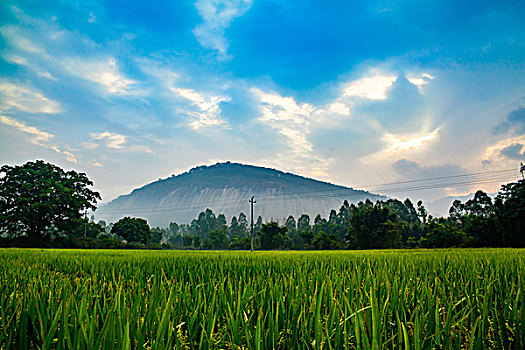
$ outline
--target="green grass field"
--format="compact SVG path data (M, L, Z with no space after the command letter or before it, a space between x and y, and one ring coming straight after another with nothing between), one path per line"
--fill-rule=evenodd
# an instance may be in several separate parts
M0 249L0 348L137 349L207 348L264 349L282 348L365 349L394 348L398 349L525 348L525 250L497 249L425 251L285 252L222 252L42 250Z

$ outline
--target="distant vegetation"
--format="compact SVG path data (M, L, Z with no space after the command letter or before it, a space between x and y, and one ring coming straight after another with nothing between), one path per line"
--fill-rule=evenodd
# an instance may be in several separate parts
M288 252L223 252L24 250L2 249L0 256L0 349L525 349L525 273L525 263L523 250L505 249L402 251Z
M99 194L89 189L92 184L84 173L66 172L51 164L39 161L13 167L5 166L1 167L0 190L0 245L5 246L30 246L100 248L207 249L250 249L250 227L247 216L243 213L233 217L228 225L224 214L216 215L208 208L189 224L178 224L173 222L166 228L150 228L144 219L127 217L114 223L94 222L82 216L83 211L96 208L96 200L100 198ZM277 249L316 250L349 249L424 248L471 247L525 247L525 180L505 184L493 201L484 191L477 191L473 198L463 203L457 200L453 204L448 218L434 218L428 214L421 200L415 206L408 198L403 202L395 199L373 202L369 200L355 204L344 203L338 210L333 209L327 219L317 215L313 220L306 214L296 219L292 216L282 223L272 221L264 223L259 215L254 226L256 249L271 250Z

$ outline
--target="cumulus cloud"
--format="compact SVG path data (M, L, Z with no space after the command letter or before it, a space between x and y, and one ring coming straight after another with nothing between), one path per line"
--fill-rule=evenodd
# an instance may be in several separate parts
M195 6L199 14L202 18L203 22L194 29L193 33L201 45L210 49L217 50L222 58L228 58L227 52L228 44L227 40L224 36L225 32L234 18L244 15L251 6L253 0L197 0Z
M373 100L385 100L387 97L387 93L389 89L397 79L397 75L389 74L385 74L378 72L372 74L351 82L346 85L343 92L343 97L352 97Z
M0 83L0 111L5 111L14 109L30 113L38 113L55 114L61 112L60 104L58 102L48 99L41 93L35 90L11 83Z
M525 161L525 146L519 143L515 143L511 145L506 147L500 151L500 155L509 159Z
M350 107L347 105L343 103L339 102L334 102L336 103L332 103L329 107L329 111L333 113L342 115L349 116L350 114Z
M229 129L227 122L223 119L220 118L221 112L220 104L223 102L230 101L229 97L218 96L214 95L207 95L191 89L183 88L170 88L177 95L189 101L192 106L196 107L196 110L181 109L180 111L191 116L193 120L188 124L193 130L198 130L204 127L219 126L225 129Z
M515 163L515 160L524 160L525 156L523 146L525 143L525 135L515 136L506 138L494 144L487 147L482 157L482 161L488 164L493 163L498 163L503 164L507 163L509 166Z
M525 108L520 106L516 109L508 113L505 121L501 123L496 127L494 131L496 134L500 133L511 132L517 134L525 134Z
M67 161L74 163L78 163L77 157L71 152L66 150L66 151L61 150L57 145L50 145L49 142L54 138L53 134L43 131L35 127L27 125L26 123L17 120L0 114L0 122L4 124L15 128L24 133L31 135L30 142L36 145L44 147L51 149L60 154L64 155Z

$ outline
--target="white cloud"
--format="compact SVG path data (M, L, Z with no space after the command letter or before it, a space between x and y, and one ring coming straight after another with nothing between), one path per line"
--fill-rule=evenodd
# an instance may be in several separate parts
M72 75L77 76L83 79L97 83L103 86L108 93L124 95L125 94L134 94L138 92L133 90L133 85L137 83L136 81L127 78L118 71L116 60L112 56L104 59L84 59L77 57L71 57L64 60L65 64L64 66L68 73Z
M93 139L98 140L105 140L105 143L107 147L117 149L121 149L126 142L126 136L120 134L112 133L105 131L106 132L98 133L92 133L91 135Z
M298 104L293 98L281 96L275 93L267 93L252 87L252 93L257 96L261 104L260 108L261 114L257 120L277 130L277 132L286 137L286 142L296 155L306 156L313 148L312 144L307 140L306 136L310 131L311 119L316 109L311 105L306 103L302 104Z
M372 100L385 100L387 97L387 91L397 79L397 75L377 73L376 71L373 75L367 76L351 82L346 85L343 92L343 97L354 97Z
M347 105L343 103L339 102L334 102L336 103L332 103L329 107L329 111L333 113L342 115L349 116L350 114L350 107Z
M501 163L515 164L516 162L513 160L507 159L502 155L502 151L506 148L516 144L521 144L521 145L525 144L525 135L518 135L520 136L508 137L496 143L487 147L484 152L482 158L483 161L487 161Z
M307 103L299 104L291 97L283 97L276 93L271 93L265 92L256 88L252 88L251 91L258 99L260 103L260 109L261 115L256 119L260 122L269 126L278 133L283 136L288 148L271 159L265 160L270 164L286 170L299 172L317 177L328 177L327 169L333 160L319 157L315 154L313 144L308 140L308 136L315 126L321 126L326 117L326 110L316 108L312 105ZM341 106L336 106L335 109L341 111ZM333 108L329 108L333 114Z
M190 101L193 106L197 107L197 111L185 110L180 111L192 116L193 120L188 124L192 129L197 130L204 127L215 126L221 126L222 128L229 129L229 127L225 120L224 120L219 117L221 113L220 104L221 102L230 101L229 97L210 95L203 94L191 89L179 88L171 88L171 90L178 96Z
M32 113L40 113L53 114L60 113L61 109L58 102L48 99L41 93L37 91L11 83L0 83L0 111L3 111L15 109L25 112Z
M10 25L0 27L0 33L12 47L17 49L26 53L38 55L47 57L47 52L46 54L45 49L38 44L33 40L30 39L28 34L24 28Z
M383 136L383 140L389 145L388 149L390 152L407 151L413 149L417 149L421 148L424 144L430 141L437 139L439 135L439 127L428 133L423 133L403 135L398 135L387 133Z
M6 116L0 115L0 121L5 124L16 128L21 131L32 135L31 142L38 145L48 147L44 144L50 140L55 136L47 132L42 131L33 126L29 126L22 122L20 122L12 118Z
M427 73L423 73L421 74L406 74L405 76L408 81L412 84L418 87L419 90L422 90L422 87L430 82L430 80L434 79L435 78L431 75Z
M56 145L49 145L48 143L54 138L53 134L40 130L38 128L31 126L12 118L0 114L0 122L4 124L15 128L22 132L26 133L31 135L30 142L36 145L44 147L51 149L60 154L65 155L66 160L73 163L78 163L77 157L73 153L69 151L63 151Z
M127 136L115 133L105 131L100 133L92 133L90 134L93 140L99 140L103 142L106 147L126 153L135 152L152 153L151 149L147 146L141 145L129 145L128 143ZM88 142L83 144L84 147L90 149L94 149L99 146L94 143Z
M77 33L62 29L55 23L36 18L32 18L26 15L21 10L14 8L14 12L19 19L21 24L17 26L11 25L0 27L0 32L10 46L1 55L9 62L25 66L35 71L38 76L53 80L57 80L48 70L53 72L60 71L69 75L99 84L104 87L105 91L110 94L129 95L142 94L136 88L137 82L127 77L120 72L116 59L111 55L100 53L80 56L69 53L71 44L82 45L86 52L98 52L97 45L88 38ZM51 47L54 55L47 54ZM90 19L96 18L90 12Z
M219 51L220 55L224 58L228 58L227 53L228 43L224 35L226 29L234 18L244 15L251 6L253 0L197 0L195 6L199 14L202 18L203 22L194 29L193 33L202 46Z
M68 151L62 151L62 155L63 153L66 157L66 160L76 164L78 163L78 161L75 155L72 153Z

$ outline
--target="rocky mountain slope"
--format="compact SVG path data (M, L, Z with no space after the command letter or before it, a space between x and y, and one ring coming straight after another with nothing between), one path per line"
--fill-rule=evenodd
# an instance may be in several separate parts
M125 215L146 218L151 226L166 227L170 222L189 223L208 207L216 214L224 213L228 221L235 215L244 212L249 218L250 210L249 199L254 195L256 202L254 212L255 217L261 215L265 221L273 219L283 222L290 214L296 218L305 213L310 215L312 221L317 214L327 217L331 209L338 209L346 199L350 203L356 203L367 198L373 201L384 198L368 192L332 184L272 169L228 162L207 166L200 166L182 174L159 180L134 190L129 194L121 196L106 204L101 205L95 213L96 220L104 219L107 223L114 222Z

